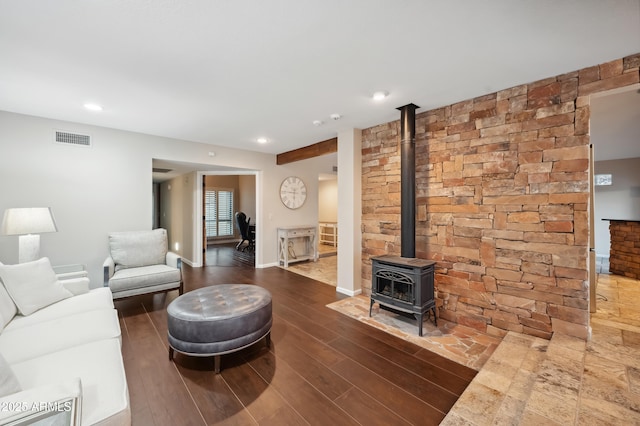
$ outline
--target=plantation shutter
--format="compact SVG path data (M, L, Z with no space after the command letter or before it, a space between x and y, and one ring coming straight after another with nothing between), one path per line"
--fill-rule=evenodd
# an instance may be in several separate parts
M205 215L206 233L207 237L214 237L233 236L233 191L225 190L206 190L205 195Z
M227 191L218 191L218 236L229 236L233 235L233 192Z

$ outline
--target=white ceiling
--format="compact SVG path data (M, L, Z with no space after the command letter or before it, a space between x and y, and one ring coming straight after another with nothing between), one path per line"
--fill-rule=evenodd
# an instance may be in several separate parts
M0 109L15 112L276 154L331 138L343 129L362 128L398 119L397 107L412 102L426 110L640 52L640 0L482 0L270 0L221 1L205 0L1 0L0 5ZM373 91L386 90L391 95L380 104L370 100ZM83 103L96 102L105 108L99 113L84 110ZM256 144L257 137L269 138L267 145ZM335 122L328 116L339 113L343 118ZM325 124L315 127L312 121L321 120Z

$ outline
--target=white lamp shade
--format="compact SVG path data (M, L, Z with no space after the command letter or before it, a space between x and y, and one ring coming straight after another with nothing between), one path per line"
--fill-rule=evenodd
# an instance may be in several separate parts
M52 232L57 232L57 227L50 208L46 207L40 208L12 208L5 210L1 231L2 235L17 235L36 234Z

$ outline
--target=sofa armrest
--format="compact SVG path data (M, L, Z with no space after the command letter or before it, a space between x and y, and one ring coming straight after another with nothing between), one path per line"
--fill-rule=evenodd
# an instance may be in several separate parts
M114 275L115 271L115 263L112 257L108 256L106 260L105 260L103 264L104 280L104 284L103 282L104 287L108 287L110 278Z
M181 258L182 257L177 254L169 251L166 255L166 265L174 267L178 269L181 269L181 265L182 263Z
M53 266L53 269L56 274L57 279L60 281L68 279L77 278L88 277L88 273L84 264L71 264L69 265L63 265Z
M11 394L0 398L0 403L3 408L0 412L0 425L10 424L14 425L29 425L38 420L46 420L59 424L79 425L81 420L81 413L82 385L79 377L56 384L45 385ZM56 423L62 420L65 423Z
M78 295L83 294L89 292L89 286L90 280L86 277L82 277L78 278L73 278L58 280L59 283L66 289L74 295Z

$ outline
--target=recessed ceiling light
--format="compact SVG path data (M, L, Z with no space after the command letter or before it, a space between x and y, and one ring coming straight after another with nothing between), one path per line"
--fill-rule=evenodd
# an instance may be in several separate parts
M83 105L87 110L94 111L102 111L103 109L103 107L97 104L90 103L86 103Z
M315 120L312 122L314 126L319 126L323 124L323 121L319 120Z
M378 101L384 100L389 94L387 91L378 91L373 94L373 100Z
M268 139L263 137L261 137L257 139L257 142L263 144L268 142Z

